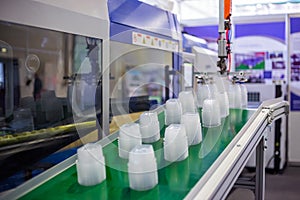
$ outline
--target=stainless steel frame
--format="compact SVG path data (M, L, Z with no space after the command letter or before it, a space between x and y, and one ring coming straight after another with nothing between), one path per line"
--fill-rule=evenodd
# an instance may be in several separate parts
M264 161L263 157L264 143L264 130L272 121L289 112L289 107L288 103L279 99L275 99L273 100L267 101L262 104L255 113L248 121L239 133L223 152L190 192L185 199L225 199L238 177L253 151L256 147L257 158L256 173L256 199L264 199L264 179L265 181L264 172Z

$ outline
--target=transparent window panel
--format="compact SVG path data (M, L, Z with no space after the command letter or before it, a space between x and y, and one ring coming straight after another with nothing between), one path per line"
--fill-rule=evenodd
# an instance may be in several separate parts
M102 40L88 37L60 32L0 21L0 149L0 168L5 170L0 171L0 193L2 189L2 180L8 180L17 173L24 175L26 170L36 170L35 166L43 165L42 169L47 168L76 153L76 148L84 143L98 141L98 136L96 122L96 114L95 103L101 104L101 99L96 97L101 80L102 56ZM51 164L44 167L45 162Z
M172 59L172 52L169 52L161 50L112 41L110 43L110 110L111 124L110 132L117 130L121 125L135 121L139 116L139 114L145 111L154 109L165 102L166 98L166 92L173 93L172 80L166 86L166 78L173 78L166 73L166 69L168 66L168 71L172 69L173 64Z

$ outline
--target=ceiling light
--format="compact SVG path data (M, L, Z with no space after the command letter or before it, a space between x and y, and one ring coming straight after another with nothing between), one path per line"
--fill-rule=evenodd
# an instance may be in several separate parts
M2 54L3 53L7 53L7 48L3 47L1 49Z
M261 9L262 8L262 4L258 4L256 5L257 9Z
M275 5L271 3L269 3L268 6L270 9L274 9L275 7Z

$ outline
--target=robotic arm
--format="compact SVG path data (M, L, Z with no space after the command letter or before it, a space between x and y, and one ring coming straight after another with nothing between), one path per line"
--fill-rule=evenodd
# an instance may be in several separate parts
M231 58L231 54L230 41L229 32L231 28L231 19L230 21L231 13L231 0L219 0L219 28L218 33L219 31L218 46L218 54L219 60L216 65L220 68L220 73L223 74L227 71L227 66L226 62L228 59L228 66L229 64L228 72L229 70L230 72Z

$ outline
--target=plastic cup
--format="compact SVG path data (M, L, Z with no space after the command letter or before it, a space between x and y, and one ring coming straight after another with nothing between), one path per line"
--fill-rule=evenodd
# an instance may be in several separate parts
M239 84L230 84L229 87L228 93L229 103L229 107L232 108L242 108L242 96L241 89Z
M141 138L139 139L134 138L130 139L126 139L119 137L118 139L118 143L119 155L121 158L128 159L129 153L135 146L142 144L142 142Z
M212 94L211 92L211 97L212 99L216 99L218 102L220 110L220 114L221 118L224 117L226 117L229 113L229 105L227 109L226 104L226 97L225 95L221 95L220 97L220 93L216 83L212 83L210 86L211 88ZM225 107L222 107L221 104L224 104ZM228 108L228 112L226 116L226 111ZM228 101L228 95L227 97L227 103ZM225 99L222 99L223 98Z
M204 84L200 83L197 86L197 90L196 94L197 98L198 107L202 108L203 104L203 101L207 98L209 97L210 88L209 88L208 84Z
M181 122L180 121L181 115L166 115L165 124L168 125L175 123L177 124Z
M130 151L129 156L128 168L129 178L129 184L131 189L139 191L143 191L151 189L155 187L158 183L157 164L152 145L148 145L142 144L144 145L138 145Z
M183 113L181 120L181 124L185 124L184 125L186 132L188 141L188 145L194 145L199 144L202 140L202 131L201 127L200 118L198 113L185 113L184 115Z
M211 83L209 86L211 87L212 95L212 97L216 97L219 92L219 90L216 83Z
M157 113L155 112L145 112L141 114L139 122L140 124L140 131L142 138L142 142L146 143L150 143L158 141L160 138L160 128Z
M183 91L179 93L179 98L178 98L181 104L182 108L182 113L191 112L196 112L197 109L196 108L195 100L194 95L192 91Z
M158 122L158 116L156 112L146 111L147 112L143 112L140 116L139 121L140 125L148 125L154 122Z
M203 103L205 99L212 98L214 93L212 86L208 84L203 84L201 83L197 85L197 90L196 94L197 98L198 107L202 108L203 107Z
M172 115L177 115L182 113L181 104L179 100L177 99L169 99L166 103L166 110L167 114Z
M240 85L241 90L241 94L242 108L247 108L248 104L248 92L246 86L243 84Z
M164 156L165 160L172 162L179 161L183 160L188 157L188 141L184 125L182 124L171 124L171 125L167 127L165 131L164 146Z
M224 80L224 77L218 76L219 75L213 77L214 81L214 84L216 84L217 88L220 93L222 93L226 92Z
M89 186L95 185L100 183L104 180L106 179L105 160L103 154L101 145L89 143L85 145L77 150L77 154L78 158L76 162L77 176L78 182L80 185Z
M181 119L182 111L182 109L180 101L177 99L170 99L166 101L165 118L165 123L166 125L175 124L179 124Z
M220 107L220 114L221 118L224 118L228 116L229 114L229 101L228 97L227 92L222 92L224 93L219 93L218 95L218 99Z
M119 137L127 139L137 138L141 138L140 130L138 129L140 129L140 125L137 123L127 123L129 124L125 124L120 127L120 132Z
M142 142L145 143L152 143L158 141L160 138L160 131L159 122L155 122L157 123L151 123L153 124L149 125L140 126L140 130L142 137Z
M204 127L215 127L221 125L221 119L219 103L216 99L208 99L204 100L202 111L202 123Z
M130 124L125 124L120 127L120 131L119 135L118 142L119 155L121 158L128 159L129 153L135 146L143 144L142 143L142 137L140 132L140 128L139 124L135 123L128 123Z

